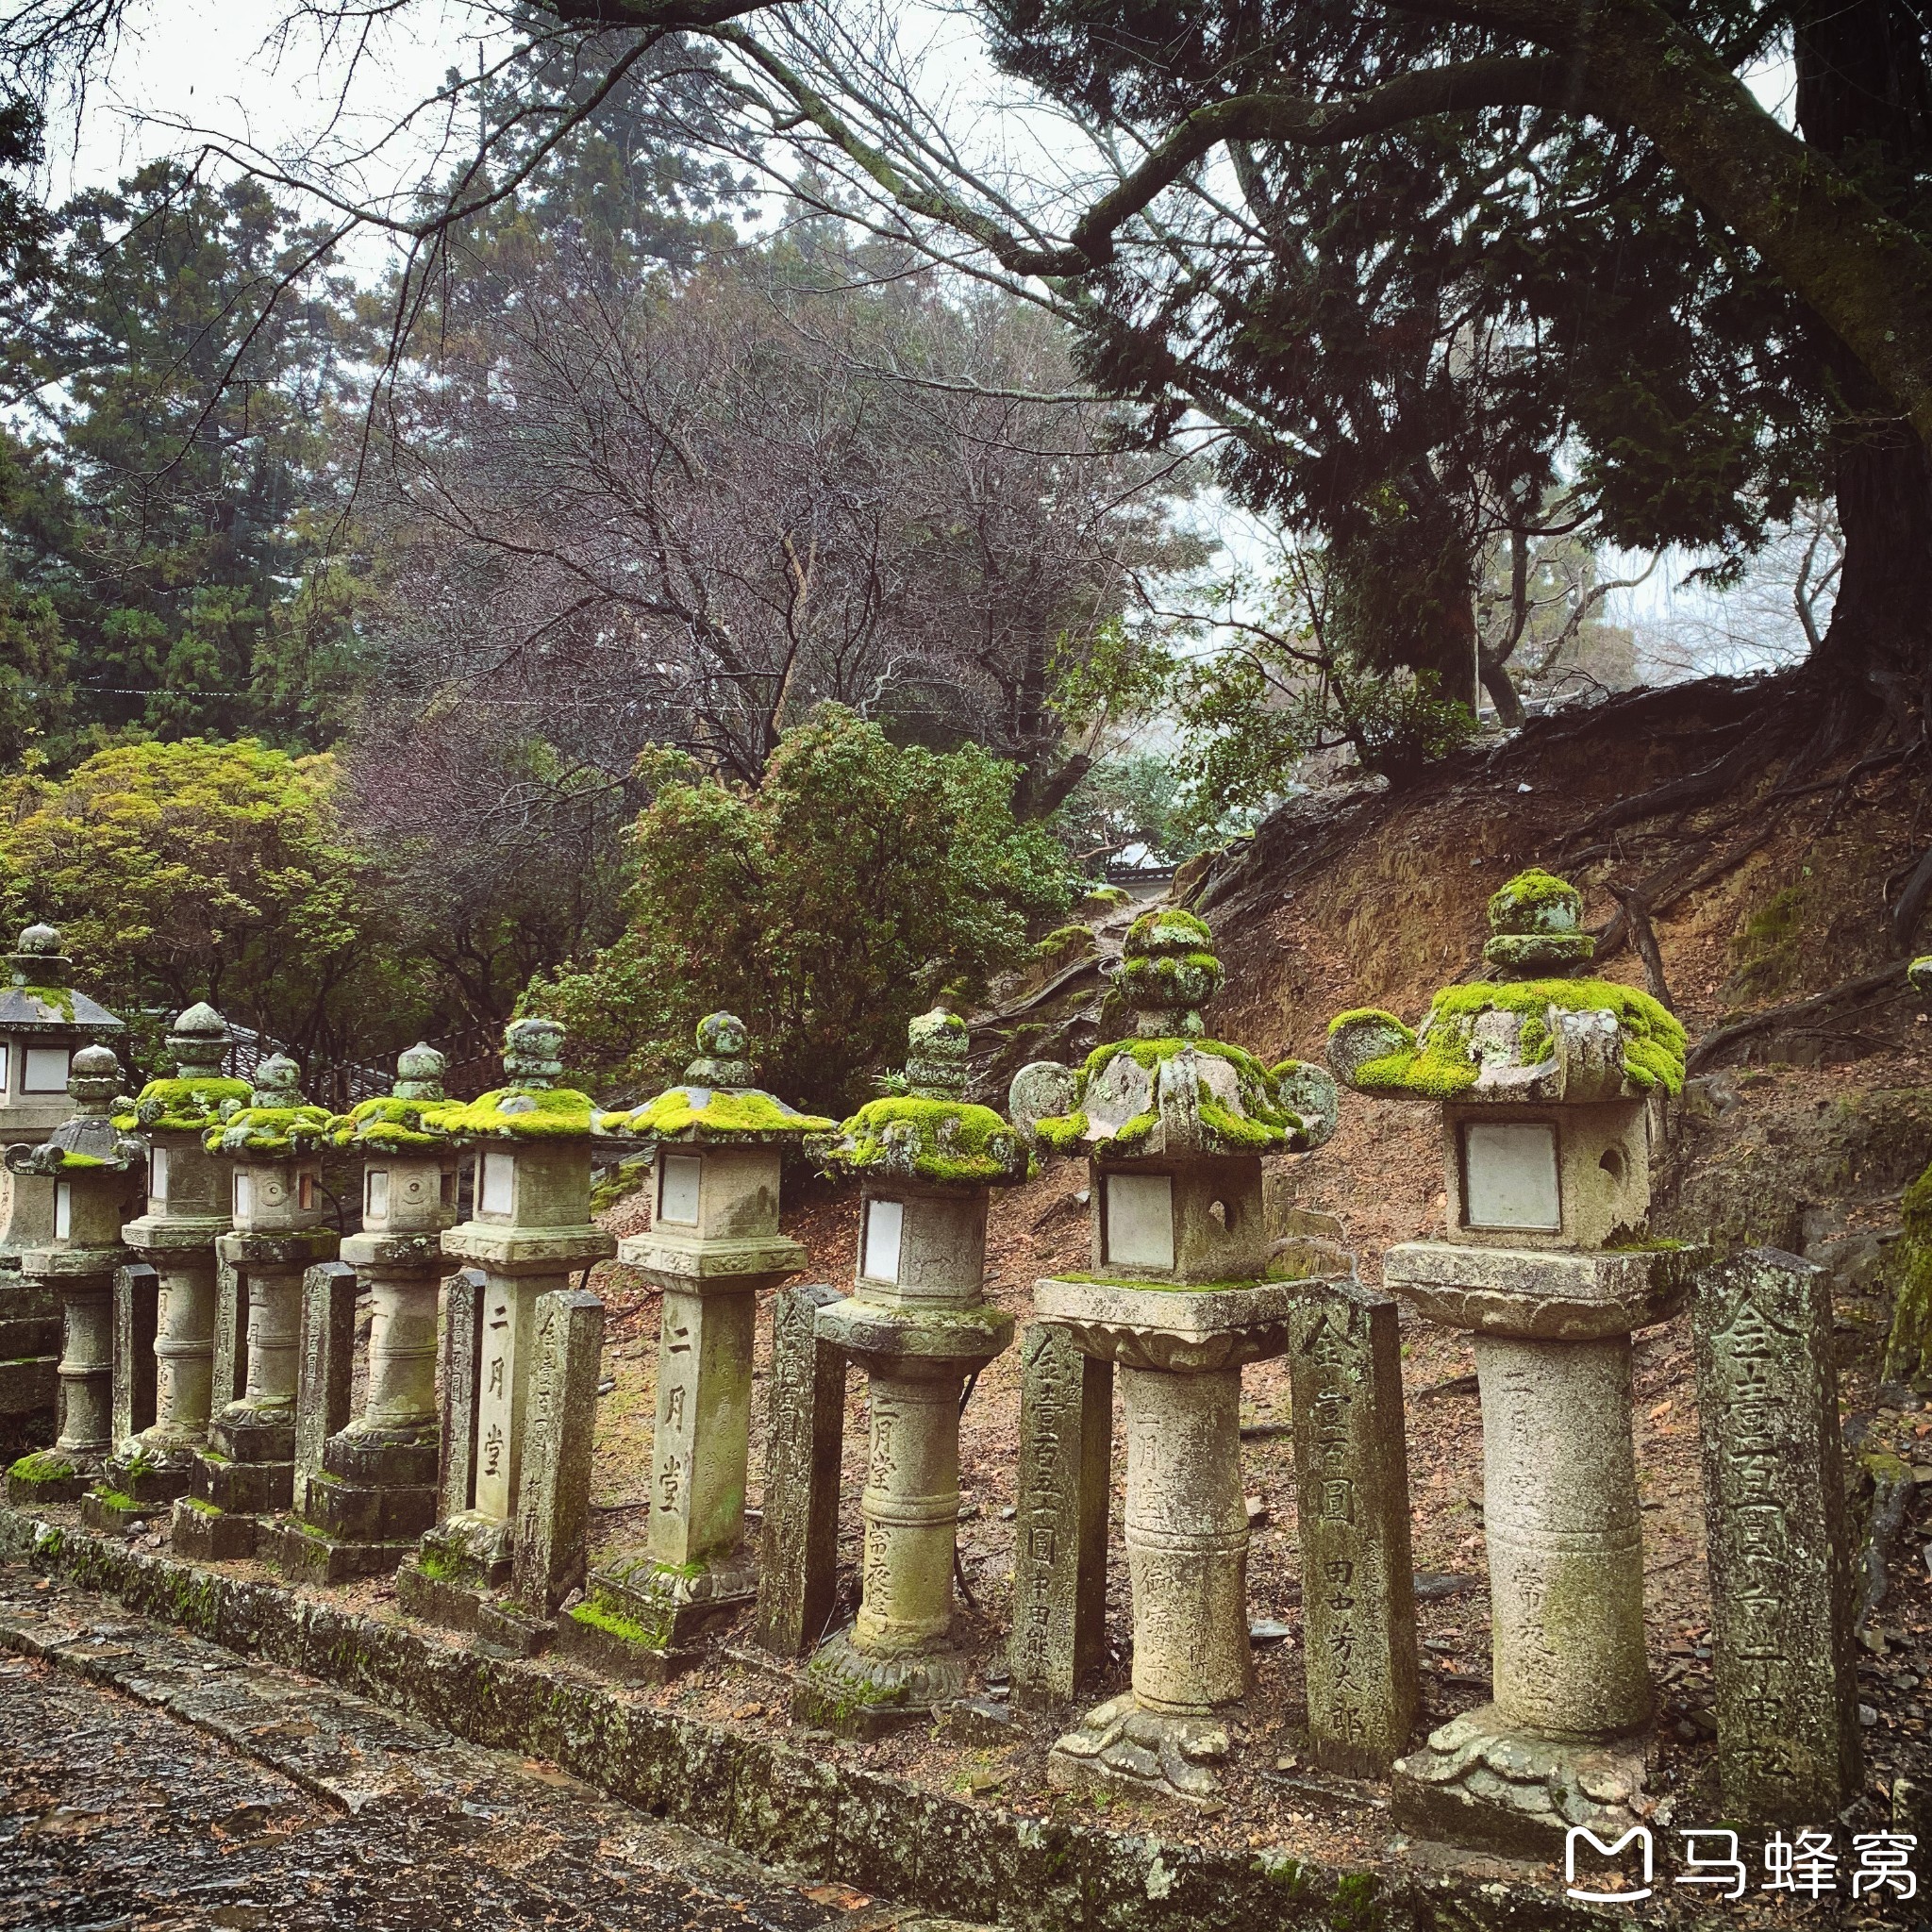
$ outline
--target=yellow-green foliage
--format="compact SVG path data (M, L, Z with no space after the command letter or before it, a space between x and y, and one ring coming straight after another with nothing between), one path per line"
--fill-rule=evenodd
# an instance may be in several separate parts
M53 1450L44 1450L28 1454L16 1460L8 1470L8 1477L26 1483L42 1483L66 1480L77 1473L67 1457Z
M167 1131L204 1132L218 1116L223 1103L232 1100L245 1106L253 1091L247 1080L204 1075L152 1080L142 1087L131 1110L114 1116L113 1124L122 1131Z
M439 1121L451 1104L438 1101L425 1102L388 1096L375 1096L358 1104L346 1115L334 1118L330 1138L338 1147L358 1146L383 1153L431 1152L447 1144L449 1136Z
M642 1140L675 1138L768 1141L804 1133L830 1131L837 1124L829 1118L799 1113L761 1090L692 1089L680 1086L669 1090L630 1112L605 1112L597 1121L601 1132ZM692 1107L694 1092L706 1094L702 1107Z
M443 1134L461 1138L539 1139L587 1136L591 1132L593 1109L590 1095L572 1088L531 1089L508 1087L488 1092L472 1103L451 1103L434 1112L433 1123Z
M1617 1017L1623 1036L1624 1075L1631 1085L1646 1092L1660 1082L1672 1095L1682 1090L1687 1036L1681 1024L1668 1009L1642 990L1603 980L1549 979L1516 982L1484 982L1445 988L1435 996L1422 1047L1410 1046L1361 1064L1355 1070L1354 1084L1364 1091L1401 1092L1451 1100L1475 1084L1481 1062L1469 1044L1470 1026L1484 1011L1500 1010L1522 1015L1521 1052L1526 1065L1548 1059L1555 1048L1546 1019L1551 1007L1580 1012L1608 1010ZM1374 1009L1361 1009L1331 1022L1331 1033L1343 1024L1367 1021L1400 1023Z
M1902 1233L1890 1264L1894 1285L1893 1314L1885 1356L1883 1380L1908 1382L1921 1389L1932 1388L1932 1167L1907 1188L1902 1200Z
M809 1150L825 1169L860 1173L874 1170L907 1173L932 1181L1008 1184L1025 1177L1026 1158L1012 1127L992 1109L963 1102L908 1096L874 1100L844 1123L834 1135L820 1135L808 1143Z
M1034 1123L1034 1133L1039 1141L1055 1154L1072 1154L1079 1151L1089 1128L1089 1119L1084 1111L1076 1111L1068 1115L1044 1117Z
M291 1108L250 1107L206 1129L203 1144L208 1153L295 1154L319 1146L328 1139L333 1118L326 1109L313 1104Z

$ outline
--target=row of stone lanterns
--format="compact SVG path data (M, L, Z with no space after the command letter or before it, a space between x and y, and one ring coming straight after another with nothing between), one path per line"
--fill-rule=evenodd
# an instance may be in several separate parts
M275 1514L288 1568L329 1580L402 1562L404 1606L525 1651L543 1641L566 1591L584 1585L558 1640L591 1663L648 1678L676 1670L758 1587L744 1538L754 1298L804 1260L778 1225L780 1154L799 1142L862 1191L854 1291L817 1305L810 1339L867 1374L871 1411L859 1604L851 1628L820 1640L798 1686L800 1710L854 1728L929 1711L957 1693L963 1673L951 1641L961 1389L1011 1341L1012 1319L984 1298L989 1190L1024 1178L1032 1147L1090 1161L1092 1270L1036 1284L1041 1362L1057 1336L1120 1382L1126 1438L1125 1540L1134 1609L1131 1689L1091 1710L1052 1751L1051 1776L1211 1803L1228 1711L1250 1685L1239 1409L1243 1365L1293 1354L1306 1547L1329 1552L1324 1587L1305 1581L1311 1722L1342 1761L1388 1762L1406 1745L1416 1709L1400 1391L1387 1303L1274 1263L1260 1206L1262 1157L1321 1145L1337 1121L1331 1075L1207 1038L1200 1011L1223 981L1206 925L1170 909L1134 923L1118 976L1135 1028L1073 1070L1038 1062L1015 1078L1008 1119L967 1101L965 1024L942 1010L914 1022L901 1087L836 1127L757 1089L739 1022L711 1015L682 1084L624 1114L560 1084L562 1029L539 1019L508 1029L504 1087L469 1105L446 1102L429 1049L403 1056L395 1092L338 1121L302 1100L291 1063L266 1060L244 1095L217 1073L226 1030L207 1008L183 1014L173 1038L181 1073L112 1115L113 1055L92 1046L73 1057L73 1118L8 1168L55 1183L54 1235L25 1265L66 1297L61 1460L72 1475L192 1485L175 1503L175 1545L209 1557L242 1553ZM1651 1100L1682 1079L1682 1029L1638 991L1574 976L1591 952L1574 890L1531 873L1491 901L1492 981L1445 990L1418 1033L1384 1012L1343 1014L1330 1031L1331 1066L1356 1091L1441 1105L1448 1239L1391 1249L1386 1279L1426 1317L1474 1331L1483 1401L1496 1696L1395 1765L1401 1816L1420 1828L1508 1846L1639 1816L1649 1707L1630 1407L1630 1335L1682 1298L1695 1252L1646 1239ZM642 1547L582 1569L601 1304L570 1281L616 1247L589 1217L593 1142L650 1156L654 1225L620 1251L664 1292L648 1527ZM319 1443L315 1474L295 1496L298 1353L326 1352L337 1236L325 1226L319 1160L325 1145L363 1156L363 1230L341 1249L374 1304L365 1403ZM125 1445L106 1425L108 1282L137 1256L161 1276L155 1422ZM1106 1455L1064 1494L1024 1500L1022 1515L1050 1566L1105 1522ZM437 1284L458 1261L442 1327L441 1424L433 1414ZM456 1226L456 1148L475 1151L473 1217ZM123 1222L142 1152L147 1137L147 1212Z

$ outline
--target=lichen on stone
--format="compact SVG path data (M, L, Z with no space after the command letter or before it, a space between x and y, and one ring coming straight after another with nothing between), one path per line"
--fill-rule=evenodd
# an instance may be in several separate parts
M383 1154L432 1153L448 1145L450 1135L441 1123L451 1103L405 1099L392 1094L369 1098L356 1105L348 1114L333 1118L329 1138L338 1148L360 1147Z
M135 1097L132 1107L113 1116L114 1124L124 1131L204 1132L219 1119L224 1105L232 1102L238 1108L247 1103L252 1091L247 1081L215 1074L196 1074L149 1080Z
M297 1106L252 1106L240 1108L204 1132L204 1147L209 1154L295 1155L317 1150L328 1141L334 1118L324 1107L305 1103Z

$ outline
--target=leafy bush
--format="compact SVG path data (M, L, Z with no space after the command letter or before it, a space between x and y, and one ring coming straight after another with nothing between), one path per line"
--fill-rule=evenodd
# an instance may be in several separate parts
M693 1024L707 1011L727 1007L747 1023L762 1081L783 1096L833 1111L864 1097L864 1070L902 1058L908 1021L944 991L957 1000L974 996L991 973L1024 957L1028 925L1064 913L1069 896L1062 848L1041 828L1018 824L1012 809L1016 772L973 745L948 754L892 744L877 726L829 704L785 735L756 788L701 778L689 758L657 753L649 773L658 789L632 830L628 924L623 937L582 967L532 980L523 1006L555 1015L570 1027L573 1065L589 1080L645 1087L674 1078L691 1055Z

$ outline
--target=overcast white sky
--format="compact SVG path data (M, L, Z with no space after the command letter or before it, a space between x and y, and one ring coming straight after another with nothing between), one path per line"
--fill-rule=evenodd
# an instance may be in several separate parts
M325 46L311 25L276 38L274 29L285 8L254 0L150 0L135 10L109 68L92 90L80 117L57 112L49 129L47 191L57 203L78 188L113 181L145 159L194 145L193 129L212 131L271 154L308 144L326 132L344 158L377 142L400 116L434 92L453 66L474 72L481 44L501 51L501 10L487 0L422 0L375 30L345 95L346 48ZM1639 592L1619 594L1607 614L1660 639L1659 655L1714 667L1742 670L1803 653L1803 639L1786 597L1761 582L1728 597L1675 587L1697 559L1674 556ZM433 116L410 137L356 165L355 189L362 194L392 188L421 167L441 128ZM954 16L939 27L946 85L958 92L985 92ZM1234 558L1254 568L1263 552L1240 517L1216 523ZM1754 89L1776 110L1790 100L1790 74L1777 65L1753 76ZM352 264L367 273L378 267L384 244L371 237L353 250Z

